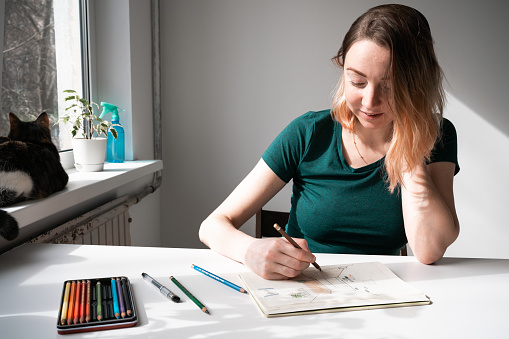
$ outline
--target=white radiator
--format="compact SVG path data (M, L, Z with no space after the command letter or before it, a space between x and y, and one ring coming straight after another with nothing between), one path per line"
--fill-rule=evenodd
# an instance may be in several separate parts
M72 244L109 245L122 245L127 246L131 245L130 228L129 204L127 203L128 197L125 196L112 201L68 222L38 236L29 241L31 243L49 243Z

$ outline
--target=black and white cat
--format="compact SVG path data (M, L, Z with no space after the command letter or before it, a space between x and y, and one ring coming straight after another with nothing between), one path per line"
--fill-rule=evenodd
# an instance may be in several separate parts
M44 198L64 188L68 181L68 176L61 165L58 150L52 142L47 113L41 113L34 122L22 122L14 113L9 113L10 123L10 132L8 137L0 137L0 207L4 207L21 201ZM19 232L18 225L14 218L4 211L0 209L0 235L9 240L15 239Z

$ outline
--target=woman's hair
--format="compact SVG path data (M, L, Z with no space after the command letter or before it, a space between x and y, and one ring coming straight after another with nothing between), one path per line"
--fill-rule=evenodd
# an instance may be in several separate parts
M387 99L391 106L394 117L391 140L385 159L385 168L391 193L402 182L403 172L410 171L429 158L434 145L439 136L445 98L442 82L443 74L435 56L430 27L425 17L418 11L408 6L391 4L372 8L358 18L349 29L337 54L332 60L343 67L346 54L354 43L361 40L369 40L389 50L391 60L388 74L390 81L390 90ZM355 117L347 106L344 91L344 77L341 77L332 105L332 116L348 130L355 131Z

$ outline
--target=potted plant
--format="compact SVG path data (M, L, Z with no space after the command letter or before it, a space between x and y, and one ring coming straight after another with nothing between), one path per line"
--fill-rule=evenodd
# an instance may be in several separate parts
M65 124L71 123L71 130L73 150L74 154L75 166L78 171L103 171L106 153L108 129L116 140L118 134L109 121L100 119L94 112L94 108L99 110L99 105L82 97L74 90L65 90L64 93L70 94L64 98L64 101L70 105L64 110L68 113L58 120Z

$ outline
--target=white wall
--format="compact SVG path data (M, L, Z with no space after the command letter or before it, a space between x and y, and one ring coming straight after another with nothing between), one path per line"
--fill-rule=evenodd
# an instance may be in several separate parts
M509 72L507 65L507 56L509 52L509 27L505 24L509 3L494 0L486 1L461 1L443 1L436 5L425 3L425 9L431 13L430 21L437 45L439 57L449 82L447 115L455 124L458 132L460 171L455 180L455 193L457 210L461 225L460 238L448 249L447 256L468 256L509 258L509 247L506 242L509 237L509 223L506 216L509 164L509 98L508 94Z
M163 155L165 166L161 195L162 245L177 247L203 247L196 236L200 223L231 191L256 163L269 143L288 122L309 110L330 108L331 96L339 73L330 60L335 54L350 23L367 9L382 2L373 1L235 0L198 1L194 0L163 0L161 4ZM456 125L459 136L459 161L462 168L455 181L456 203L462 229L459 240L447 251L450 256L509 257L507 221L505 215L508 164L509 125L507 85L509 74L505 59L509 52L507 38L509 31L503 17L509 8L508 3L495 0L480 1L428 1L408 0L402 2L421 10L429 20L436 42L437 52L449 82L449 104L445 113ZM289 209L289 187L269 203L273 209ZM255 228L252 219L243 229L252 234Z
M120 120L126 132L126 160L147 160L154 159L154 146L152 104L152 61L151 28L151 10L150 1L140 0L110 0L106 1L92 1L92 33L94 37L92 46L93 94L93 100L97 102L104 101L118 105L126 111L120 113ZM160 189L154 193L149 195L130 209L130 214L133 221L131 225L131 236L133 245L142 246L160 246Z

